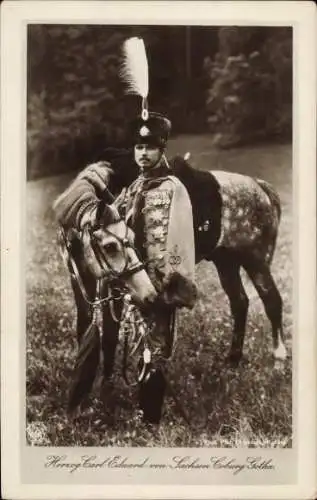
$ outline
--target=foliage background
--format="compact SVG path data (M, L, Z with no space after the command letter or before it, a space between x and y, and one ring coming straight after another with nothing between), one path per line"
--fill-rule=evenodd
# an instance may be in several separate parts
M125 96L123 85L118 76L122 43L129 36L140 36L144 39L148 55L150 75L150 107L169 115L173 123L173 134L194 133L210 133L210 139L217 147L229 147L261 141L289 141L292 133L292 29L287 27L221 27L157 26L45 25L28 26L27 153L29 179L81 168L97 155L98 151L109 145L125 145L125 124L138 112L140 103L135 96Z

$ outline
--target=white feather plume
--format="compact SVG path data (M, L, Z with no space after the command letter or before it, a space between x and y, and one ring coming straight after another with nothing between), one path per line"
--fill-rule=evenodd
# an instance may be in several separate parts
M120 75L127 84L126 92L129 93L138 95L142 97L142 113L147 112L147 100L149 88L148 64L144 42L141 38L134 37L125 41L123 45L123 50L124 58L122 66L120 70Z

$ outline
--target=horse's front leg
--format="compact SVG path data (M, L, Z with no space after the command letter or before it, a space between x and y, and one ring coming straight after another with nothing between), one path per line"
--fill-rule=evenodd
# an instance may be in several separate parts
M112 378L114 367L116 351L117 348L120 324L116 319L121 317L122 308L123 306L122 301L115 301L114 308L115 318L113 315L108 303L106 303L103 309L103 330L102 335L103 371L103 376L100 395L105 407L105 409L110 410L111 418L115 418L113 413L115 406L115 401L114 386Z
M74 368L68 402L68 412L74 417L78 416L80 409L80 405L86 395L90 392L94 382L96 374L96 366L99 360L99 350L94 348L86 355L85 364L85 369L83 369L78 357ZM72 276L71 283L75 299L77 314L77 340L79 348L80 348L82 338L91 325L92 317L89 305L84 298L81 290L77 281ZM93 295L92 291L95 287L95 282L91 280L85 283L87 289L91 294L91 298Z
M240 361L243 353L243 349L249 301L243 286L240 275L240 264L233 254L219 253L215 259L213 259L216 266L221 284L228 297L234 324L233 323L232 342L229 357L229 362L236 366Z
M103 311L103 331L102 340L103 362L103 375L105 380L110 379L113 373L115 359L116 349L117 348L120 323L118 320L121 316L123 304L121 300L114 301L114 316L112 313L108 303L104 306Z
M74 239L71 244L71 254L76 263L77 268L85 290L82 290L77 279L71 274L71 284L76 305L76 330L78 343L80 343L82 337L91 323L92 319L92 313L91 308L83 294L85 291L90 301L94 299L96 291L96 280L88 271L84 260L81 243L78 239ZM70 273L72 273L72 269L70 266L69 269Z

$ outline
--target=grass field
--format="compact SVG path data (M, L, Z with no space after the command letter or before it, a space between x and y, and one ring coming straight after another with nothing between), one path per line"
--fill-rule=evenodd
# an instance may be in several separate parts
M90 403L75 421L69 421L65 411L68 383L76 353L75 321L75 308L67 274L58 251L55 223L51 207L54 199L66 186L74 175L66 175L29 182L27 187L27 435L31 444L61 446L158 446L169 447L206 446L290 446L292 437L292 388L291 355L292 320L292 182L291 148L288 144L224 151L214 151L207 136L178 137L171 142L169 154L191 152L193 164L202 169L220 169L240 172L261 177L273 183L281 196L283 213L275 256L272 266L274 277L284 300L284 326L289 356L283 373L273 370L271 330L262 305L249 282L246 287L250 302L243 362L237 369L230 368L225 361L231 341L231 320L227 299L221 288L213 264L202 262L197 267L197 281L202 295L192 312L180 312L180 324L177 349L170 366L170 380L192 422L189 427L182 419L171 397L166 398L163 418L159 428L145 425L140 420L135 389L126 388L119 372L121 358L117 359L115 386L115 420L111 420L100 399L97 390L91 395Z

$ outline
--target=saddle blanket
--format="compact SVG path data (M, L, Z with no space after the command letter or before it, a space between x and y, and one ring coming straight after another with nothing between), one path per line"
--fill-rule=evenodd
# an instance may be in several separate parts
M266 182L241 174L222 171L204 171L196 169L181 157L177 156L171 162L171 168L175 176L179 178L185 186L189 194L193 211L196 257L196 263L203 258L211 259L214 249L221 247L236 248L244 249L250 246L262 255L265 247L268 254L263 257L268 258L271 251L270 246L276 234L280 216L279 202L277 193Z
M217 243L217 247L242 248L257 244L260 248L264 243L263 239L268 229L276 230L276 225L279 223L276 211L272 210L272 204L268 195L257 182L256 179L240 174L221 171L214 171L210 174L217 180L219 184L222 203L221 212L221 231L219 239Z

